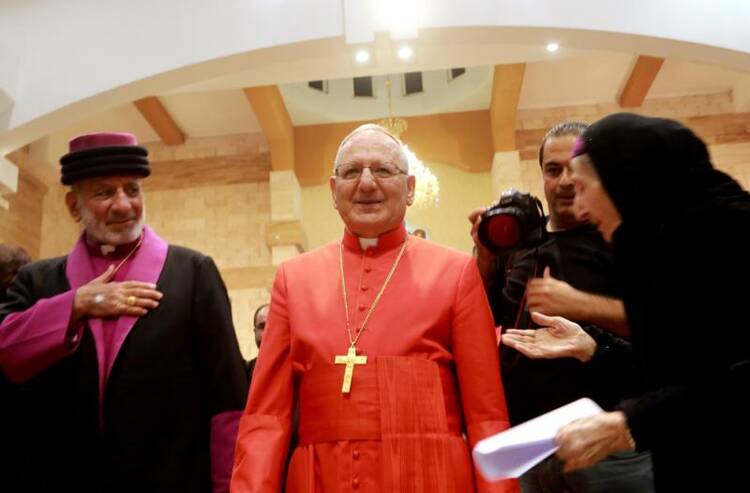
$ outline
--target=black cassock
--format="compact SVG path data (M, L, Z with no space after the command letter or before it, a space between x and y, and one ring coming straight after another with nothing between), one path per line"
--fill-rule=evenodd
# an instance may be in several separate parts
M88 326L77 349L23 383L3 388L4 431L0 445L7 459L0 466L0 491L151 492L210 492L212 487L211 456L212 418L244 409L248 384L247 375L235 335L226 288L212 259L187 248L169 246L156 288L165 294L158 307L136 321L123 343L111 369L103 397L101 424L99 413L99 374L95 341ZM36 262L21 270L5 304L0 306L0 322L10 313L24 311L43 298L49 298L71 289L66 273L67 257Z

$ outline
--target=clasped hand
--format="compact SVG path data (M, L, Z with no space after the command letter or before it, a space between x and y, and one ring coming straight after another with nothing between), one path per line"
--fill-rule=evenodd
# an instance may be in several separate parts
M74 301L72 320L76 321L85 318L102 318L126 315L140 317L159 306L159 301L164 295L156 289L156 284L138 281L112 282L116 270L111 265L104 273L76 290Z

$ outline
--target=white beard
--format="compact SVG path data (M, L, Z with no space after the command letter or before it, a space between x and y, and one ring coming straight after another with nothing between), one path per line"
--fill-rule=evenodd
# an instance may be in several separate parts
M130 243L136 241L141 235L145 226L146 210L145 202L144 201L141 216L135 224L127 230L121 231L113 231L109 229L105 223L98 221L86 207L79 203L78 208L81 217L81 221L86 233L88 241L92 243L110 245L120 245Z

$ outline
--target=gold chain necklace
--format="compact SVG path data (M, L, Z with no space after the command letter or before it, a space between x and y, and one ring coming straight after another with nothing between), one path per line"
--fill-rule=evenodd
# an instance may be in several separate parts
M138 250L142 243L144 238L144 233L142 233L137 243L131 250L116 266L113 271L110 275L109 279L114 279L114 277L127 260ZM102 303L105 299L105 295L101 293L96 293L93 298L93 302L96 304ZM127 299L127 303L131 306L135 304L136 300L135 296L129 296Z
M354 336L352 335L344 270L343 261L343 241L340 245L339 259L342 291L345 311L346 313L346 329L350 345L346 355L335 355L334 363L346 365L342 387L342 393L349 393L355 365L363 365L367 363L367 356L357 356L356 344L365 330L370 317L378 304L398 265L406 249L408 241L408 236L404 241L398 254L384 282L369 309L362 323Z
M119 262L112 273L110 277L113 279L115 275L120 269L123 265L135 252L141 245L143 241L144 235L142 233L138 241L131 251Z

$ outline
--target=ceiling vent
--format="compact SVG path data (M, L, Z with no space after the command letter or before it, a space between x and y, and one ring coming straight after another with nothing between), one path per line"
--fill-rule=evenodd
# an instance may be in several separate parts
M320 80L316 80L314 81L309 81L308 83L308 87L310 88L327 94L328 92L328 81Z
M404 95L407 96L409 95L423 92L423 81L421 72L409 72L403 74L403 83Z
M451 81L465 74L467 69L463 68L452 68L447 71L448 75L448 81Z
M373 81L371 76L364 77L353 77L353 89L355 97L374 97L373 88Z

